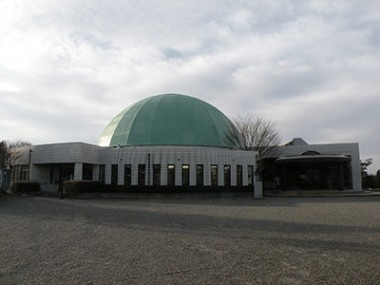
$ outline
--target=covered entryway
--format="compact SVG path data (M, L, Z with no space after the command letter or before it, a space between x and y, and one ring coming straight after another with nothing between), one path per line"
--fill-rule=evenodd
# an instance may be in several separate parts
M280 157L275 161L277 176L280 177L280 188L283 190L297 190L336 189L342 190L347 189L352 189L352 180L350 166L351 159L349 156L341 155L322 155L318 153L308 153L304 155Z
M59 191L62 191L64 182L70 180L72 180L74 176L74 164L64 164L59 166Z

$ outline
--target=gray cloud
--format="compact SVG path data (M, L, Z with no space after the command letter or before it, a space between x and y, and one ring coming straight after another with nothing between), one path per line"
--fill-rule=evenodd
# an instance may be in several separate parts
M108 121L128 105L151 95L169 92L189 94L210 102L231 117L246 113L266 116L276 122L285 142L295 136L302 136L311 143L326 142L359 141L363 158L372 157L376 161L373 170L380 168L379 137L378 133L380 118L377 109L379 105L380 44L380 1L351 1L347 2L325 1L210 1L124 1L62 1L52 2L40 0L28 1L0 1L0 128L2 139L25 139L37 143L61 141L83 141L94 143Z

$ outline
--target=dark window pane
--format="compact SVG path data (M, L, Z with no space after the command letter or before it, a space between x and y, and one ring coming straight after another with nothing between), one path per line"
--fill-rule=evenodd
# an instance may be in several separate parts
M231 169L230 165L224 165L224 185L226 186L230 186L231 184Z
M99 181L103 183L105 182L105 165L99 165Z
M189 178L190 172L189 174L190 170L190 166L188 164L184 164L183 166L182 164L182 185L185 186L189 186L189 182L190 176Z
M254 174L253 167L254 166L250 165L248 167L248 185L251 186L253 185L253 176Z
M90 164L83 164L83 179L86 180L92 180L93 176L93 166Z
M199 164L198 163L197 168L196 185L199 186L203 186L204 184L204 166Z
M214 186L218 186L218 165L211 165L211 185Z
M131 184L131 164L126 164L124 167L124 185L126 186L130 186Z
M161 184L161 178L160 180L161 174L161 168L160 164L154 164L153 167L153 185L158 186Z
M242 186L243 184L243 176L242 165L237 165L236 168L236 172L237 170L236 174L237 182L237 186Z
M173 164L168 164L167 169L167 185L170 186L175 186L175 165Z
M116 164L112 164L111 169L111 184L113 185L117 185L118 179L118 165Z
M145 164L139 164L138 167L138 185L141 186L145 186Z

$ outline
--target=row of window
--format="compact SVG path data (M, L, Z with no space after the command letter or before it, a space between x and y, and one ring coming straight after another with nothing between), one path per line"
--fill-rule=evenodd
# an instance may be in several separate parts
M15 166L14 166L11 173L12 177L11 176L12 180L19 180L24 181L29 179L29 165L17 165Z
M146 164L138 164L138 186L146 186L146 178L150 181L149 173L147 178L146 175ZM175 186L176 170L175 172L176 164L167 164L167 186ZM157 186L161 185L161 164L153 164L153 171L152 175L153 185ZM190 164L182 164L181 168L182 170L182 186L190 186ZM204 164L196 164L196 186L204 186ZM132 181L132 168L131 164L124 164L124 185L130 186ZM218 186L218 165L214 164L210 167L211 179L211 186ZM223 173L224 177L224 186L231 186L231 165L223 165L224 169ZM236 165L236 186L243 186L243 165ZM111 184L116 185L118 181L118 164L113 164L111 168ZM253 185L253 165L248 165L248 184L249 186ZM105 165L100 165L99 180L103 182L105 181Z

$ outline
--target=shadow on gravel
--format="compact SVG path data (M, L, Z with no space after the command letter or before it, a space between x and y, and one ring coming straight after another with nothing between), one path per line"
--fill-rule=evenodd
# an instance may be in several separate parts
M338 241L315 239L311 240L307 239L281 238L268 238L265 240L273 244L289 246L302 248L304 249L308 249L309 252L330 251L336 250L350 252L356 251L354 252L368 253L373 254L378 256L380 253L380 248L376 246L372 243L364 243L344 241Z
M124 227L128 229L168 232L214 236L220 235L243 238L256 238L267 233L308 235L312 236L318 234L331 234L344 236L357 233L369 233L380 234L380 228L376 227L317 224L313 224L266 219L245 218L244 212L237 213L238 217L219 217L212 214L197 214L195 205L194 213L185 214L181 213L170 213L170 207L161 209L151 208L151 204L142 203L144 207L138 208L140 204L135 202L132 206L128 205L128 201L115 203L111 201L75 200L64 200L45 198L20 197L22 198L11 198L1 202L0 216L16 216L35 219L66 222L81 225L102 225L112 227ZM210 205L221 205L215 202ZM256 210L251 209L251 215Z
M88 194L84 194L75 198L65 197L66 200L82 200L115 202L126 201L146 203L167 204L187 205L232 206L257 207L294 207L301 203L378 203L380 202L380 196L358 196L304 197L291 196L287 197L272 197L266 196L258 199L253 197L253 194L247 193L228 193L228 195L220 195L220 193L209 193L204 197L198 194L185 193L181 194L176 193L170 194L140 194L124 195L118 193L110 194L103 197L97 197L95 192L94 195ZM56 193L42 193L41 197L48 197L54 199L60 196Z

